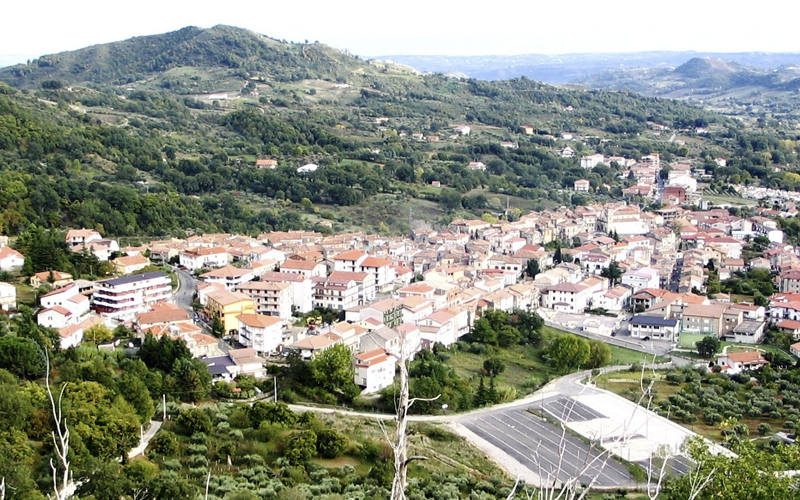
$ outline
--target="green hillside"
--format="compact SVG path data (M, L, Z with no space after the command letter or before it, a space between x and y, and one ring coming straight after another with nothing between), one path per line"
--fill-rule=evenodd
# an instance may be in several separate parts
M665 161L698 161L714 173L716 182L745 177L786 185L790 170L773 172L772 162L794 162L794 137L752 136L738 122L681 102L641 97L633 93L553 87L524 78L494 82L420 74L410 68L360 59L320 44L286 44L246 30L219 26L205 30L192 28L43 57L24 65L0 70L0 77L12 86L0 86L0 136L1 232L14 235L34 224L44 227L89 226L117 236L183 235L188 231L232 231L248 233L273 229L306 228L328 231L359 228L397 233L408 230L407 209L418 210L414 223L439 224L458 216L503 215L507 198L517 200L510 208L528 209L619 199L623 188L633 183L612 166L601 165L588 172L579 167L578 156L599 152L635 158L657 151ZM652 133L649 123L667 124L680 132L680 142ZM594 191L587 195L572 193L574 180L588 178ZM256 158L277 159L278 169L255 169ZM315 173L298 173L296 168L309 162L321 166ZM576 158L562 158L558 152L567 144L577 152ZM727 167L717 169L711 158L730 157ZM483 161L487 170L467 170L469 161ZM457 125L468 125L472 132L466 137L453 132ZM709 129L703 137L693 133L697 123ZM522 134L522 125L534 127L534 135ZM502 140L519 147L501 147ZM567 133L580 140L561 139ZM368 214L389 214L379 219Z

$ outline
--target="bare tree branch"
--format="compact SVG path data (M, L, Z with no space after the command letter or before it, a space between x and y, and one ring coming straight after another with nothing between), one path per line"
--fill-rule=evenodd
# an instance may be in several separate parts
M57 459L62 470L61 484L59 488L58 473L58 469L51 458L49 464L53 474L53 483L54 495L56 500L65 500L72 496L72 487L70 479L71 474L69 456L69 444L70 432L68 428L66 420L63 415L62 403L67 384L62 385L57 401L54 397L50 382L50 362L49 355L45 349L46 371L46 388L51 406L53 417L55 424L55 430L50 433L54 444L54 451Z

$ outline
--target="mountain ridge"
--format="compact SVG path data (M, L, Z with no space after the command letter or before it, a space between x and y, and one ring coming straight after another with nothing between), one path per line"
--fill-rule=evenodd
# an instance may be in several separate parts
M285 43L246 29L223 25L205 29L191 26L163 34L133 37L122 41L95 45L77 50L42 56L26 64L20 64L0 69L0 79L22 88L34 87L45 79L63 80L67 82L123 85L182 66L205 67L220 67L232 70L255 71L268 71L276 68L281 69L272 76L280 80L304 77L336 77L336 71L343 67L352 70L354 58L341 51L319 44L299 44ZM286 71L289 66L295 73Z

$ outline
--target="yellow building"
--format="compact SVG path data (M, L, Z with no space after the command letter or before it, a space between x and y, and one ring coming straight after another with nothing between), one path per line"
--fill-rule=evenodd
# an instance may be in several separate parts
M220 290L210 293L207 297L207 302L205 311L209 319L213 320L214 317L218 317L222 323L225 334L238 330L238 316L242 314L255 314L255 303L253 299L244 293Z

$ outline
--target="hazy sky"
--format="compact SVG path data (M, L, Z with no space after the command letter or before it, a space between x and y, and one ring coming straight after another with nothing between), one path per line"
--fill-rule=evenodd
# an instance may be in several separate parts
M5 2L0 30L0 67L40 56L133 37L176 30L189 25L208 27L221 23L247 28L277 39L318 41L363 56L406 54L470 55L596 52L623 52L663 50L800 52L800 37L796 33L800 2L770 0L749 3L742 0L676 0L660 2L641 0L536 0L493 2L442 0L365 1L361 0L290 0L228 1L138 0L119 2L92 0L59 1L47 0L36 2Z

